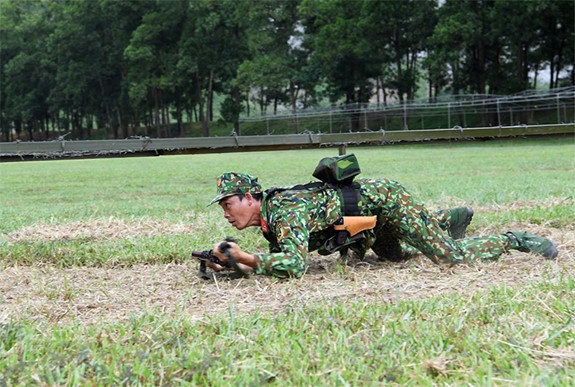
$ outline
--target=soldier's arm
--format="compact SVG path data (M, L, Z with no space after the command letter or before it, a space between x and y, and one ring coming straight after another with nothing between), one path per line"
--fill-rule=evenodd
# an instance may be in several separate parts
M309 241L309 231L307 227L307 221L301 216L294 216L293 211L283 216L279 216L275 218L273 224L269 226L273 228L273 233L277 239L269 253L256 254L255 256L259 262L255 269L256 274L272 275L280 278L299 277L304 273L307 268L307 261Z

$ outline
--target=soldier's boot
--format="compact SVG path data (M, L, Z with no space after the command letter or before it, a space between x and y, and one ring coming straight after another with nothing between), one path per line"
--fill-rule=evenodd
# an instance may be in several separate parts
M453 239L460 239L465 238L466 229L472 220L474 213L473 209L468 206L463 207L459 207L455 208L449 210L449 226L448 231L450 235Z
M511 243L511 248L523 252L530 252L538 254L548 259L554 259L558 254L557 248L554 242L549 239L545 238L526 232L508 232L504 235L508 237Z

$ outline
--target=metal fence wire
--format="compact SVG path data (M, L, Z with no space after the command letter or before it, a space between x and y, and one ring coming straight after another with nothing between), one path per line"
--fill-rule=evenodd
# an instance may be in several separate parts
M522 125L562 124L575 122L575 87L569 87L544 91L531 91L509 96L483 95L463 95L447 97L431 102L412 102L401 104L356 104L322 109L290 111L284 110L272 115L260 115L240 119L240 135L298 134L303 132L322 133L338 133L383 130L388 131L460 128L495 127Z

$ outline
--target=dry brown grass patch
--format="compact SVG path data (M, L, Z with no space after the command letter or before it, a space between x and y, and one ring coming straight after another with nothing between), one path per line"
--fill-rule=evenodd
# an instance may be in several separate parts
M39 224L22 228L6 235L11 242L45 242L61 240L103 240L141 238L169 235L180 235L198 232L197 225L210 223L209 215L203 213L199 214L191 213L185 216L193 220L188 223L175 223L164 221L139 219L130 221L113 217L102 219L75 222L63 224ZM532 208L537 206L547 208L560 205L575 205L575 200L569 199L550 198L542 201L519 201L502 205L478 206L474 207L476 213L518 210L524 208ZM510 224L508 229L520 229L526 226L531 230L542 235L548 235L548 224L540 226L532 225L522 225ZM478 230L475 234L497 233L501 231L487 228L482 230ZM428 208L447 208L449 204L428 204ZM445 203L458 203L462 200L454 198L447 198Z
M11 242L45 242L61 240L104 240L138 238L147 238L165 235L176 235L197 232L197 228L194 224L200 222L197 220L193 223L174 223L166 221L148 220L138 220L128 221L112 217L104 219L85 221L80 221L64 224L43 224L25 227L7 235Z
M559 244L560 254L557 260L549 261L537 256L513 252L496 262L482 262L472 266L463 265L450 268L440 268L422 256L403 263L378 262L374 256L368 256L364 262L353 262L346 266L339 265L335 256L327 257L311 256L309 273L299 280L280 280L256 275L248 279L231 280L219 277L214 282L197 278L197 263L192 261L182 264L148 265L141 264L124 268L97 268L75 267L62 269L52 266L10 267L0 271L0 294L2 305L0 312L0 323L24 318L51 323L69 322L92 323L127 320L133 315L152 313L189 317L198 320L217 314L226 314L231 307L237 313L252 313L257 310L263 313L276 313L328 300L362 300L378 303L395 303L402 300L427 298L447 294L465 296L500 285L521 289L530 284L565 276L575 277L575 231L552 229L546 229L546 234ZM565 353L545 355L558 358L571 357L571 349L565 347ZM167 232L184 231L185 227L166 226L159 223ZM126 224L114 221L102 223L122 228ZM151 232L149 224L141 229L142 233ZM532 232L541 230L526 228Z

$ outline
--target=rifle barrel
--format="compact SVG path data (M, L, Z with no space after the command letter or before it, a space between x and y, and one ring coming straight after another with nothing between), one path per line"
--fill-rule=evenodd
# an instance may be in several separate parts
M210 255L208 251L192 251L191 255L197 258L203 258L205 259Z

